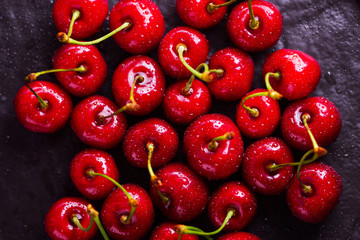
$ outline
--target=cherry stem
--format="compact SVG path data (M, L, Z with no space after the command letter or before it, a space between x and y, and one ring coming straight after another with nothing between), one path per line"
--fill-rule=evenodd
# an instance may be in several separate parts
M68 72L72 71L79 72L86 72L87 70L85 66L81 65L79 66L81 67L70 69L57 69L47 70L29 74L25 77L25 81L30 82L34 81L36 80L38 76L50 73L63 72Z
M302 119L304 126L306 129L308 133L313 145L314 153L318 155L319 157L323 156L327 154L327 150L326 149L319 146L317 142L308 125L308 122L310 119L311 118L309 114L306 113L302 115Z
M195 75L193 74L192 74L189 80L186 84L185 88L182 89L182 94L185 95L185 96L190 94L190 90L192 86L193 80L195 79ZM206 68L206 63L201 63L196 69L196 71L200 71L201 68Z
M91 217L90 223L88 227L86 228L83 227L76 215L77 214L73 214L71 219L74 224L80 229L85 232L91 231L89 230L92 228L94 221L95 220Z
M279 72L274 73L270 72L265 75L265 84L267 89L269 93L269 97L273 98L274 100L278 100L282 99L283 95L278 92L274 90L270 84L270 77L275 77L273 78L279 79L281 77L281 73Z
M91 217L92 220L93 218L98 227L102 235L105 240L109 240L109 238L106 233L103 227L99 218L99 213L90 203L87 207L87 212Z
M119 32L130 27L131 25L131 23L127 21L111 32L107 34L104 36L92 41L78 41L71 38L65 33L63 32L59 32L57 35L58 42L59 41L63 43L67 43L79 45L91 45L96 44L109 38Z
M248 4L251 20L250 18L249 24L250 28L254 30L258 28L259 26L259 21L255 18L252 7L252 1L250 0L248 0Z
M29 83L25 82L25 86L33 93L39 102L42 109L44 110L48 108L48 103L43 100L28 84Z
M212 12L216 10L221 7L224 7L236 2L238 0L231 0L225 3L221 4L219 4L209 3L207 6L207 11L211 13Z
M241 106L253 117L258 117L259 115L259 111L258 109L249 107L245 105L245 103L248 99L259 96L268 96L269 98L269 92L259 92L250 95L244 98L241 102Z
M87 175L88 175L92 177L99 176L103 177L110 181L120 189L126 196L129 200L129 204L131 208L129 216L123 215L121 218L121 222L124 224L129 224L132 218L139 203L138 200L137 200L130 196L130 195L126 190L125 188L112 178L106 175L101 173L97 173L92 170L88 170L90 171L87 171Z
M67 37L68 35L69 39L72 34L73 28L75 22L80 16L80 11L78 10L74 10L72 13L72 17L68 32Z
M208 146L209 150L214 151L216 148L217 150L218 145L218 141L226 140L230 140L233 139L234 135L234 133L232 132L228 132L223 135L215 138L208 144Z

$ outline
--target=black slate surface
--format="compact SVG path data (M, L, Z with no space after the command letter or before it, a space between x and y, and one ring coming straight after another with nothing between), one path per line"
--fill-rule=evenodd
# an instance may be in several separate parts
M284 28L282 37L275 47L264 52L252 54L256 67L254 87L264 87L261 77L261 68L266 55L278 49L289 48L301 50L315 57L320 63L322 70L322 77L317 89L312 95L324 96L333 101L340 110L343 120L343 127L340 136L335 143L328 147L329 154L321 160L333 166L343 178L343 191L340 202L327 220L321 224L310 225L295 219L287 208L284 195L273 197L258 196L258 211L254 220L245 230L256 234L263 239L360 239L360 179L358 158L360 127L359 118L360 90L358 81L360 80L360 3L355 0L338 1L334 0L315 1L303 0L273 0L283 14ZM70 196L80 196L71 181L68 173L70 161L75 154L86 147L74 134L69 125L57 133L50 135L32 133L23 128L18 122L14 114L13 99L18 89L23 85L22 80L24 76L31 72L51 68L52 64L51 59L54 52L61 44L55 40L56 30L52 21L51 11L54 0L46 1L42 0L10 1L0 0L1 53L0 58L1 79L0 87L0 239L8 240L21 239L48 239L43 227L43 220L50 206L61 197ZM98 93L113 99L111 92L111 76L117 65L129 55L118 47L112 39L97 46L107 61L109 70L106 83ZM147 171L133 168L125 161L119 146L109 152L116 158L121 176L121 182L136 182L148 189L148 180ZM217 27L203 31L210 41L211 49L210 56L216 51L227 46L232 46L226 34L226 22L222 21ZM175 13L175 0L156 0L166 20L166 31L183 24ZM235 103L225 103L214 100L211 112L223 113L235 120ZM212 229L205 213L191 223L208 230ZM56 82L54 75L40 77L40 79ZM128 117L130 126L143 118ZM180 150L175 161L185 161L184 155ZM212 182L209 187L213 190L223 182ZM156 225L165 220L161 215L157 214ZM176 127L182 139L185 127ZM159 109L150 116L164 117ZM102 32L98 36L108 31L108 21L106 21ZM236 174L230 179L241 179L240 174ZM111 8L117 1L110 0L109 4ZM156 51L148 54L156 59ZM100 209L101 201L94 204ZM74 98L74 104L80 100ZM168 79L168 84L173 80Z

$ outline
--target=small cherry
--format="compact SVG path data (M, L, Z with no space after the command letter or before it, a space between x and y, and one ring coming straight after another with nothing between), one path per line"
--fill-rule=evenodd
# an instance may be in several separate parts
M25 85L18 91L15 97L14 102L15 111L17 118L22 125L30 131L42 133L53 133L64 127L70 116L72 108L72 101L69 95L64 90L54 83L41 81L27 83L25 80Z
M294 176L286 192L286 201L293 215L305 222L315 224L321 222L327 218L338 202L342 189L342 181L340 176L333 168L322 163L314 163L303 167L300 171L302 183L308 187L311 191L304 191L297 177Z
M227 178L238 170L241 163L244 148L240 132L230 118L220 114L208 114L200 117L193 122L187 129L184 136L184 149L187 156L187 160L190 166L199 174L211 180L215 180Z
M183 163L172 163L159 169L153 177L153 179L157 178L157 181L152 181L150 192L151 197L156 207L160 209L161 211L168 219L179 222L184 222L192 220L200 214L205 208L207 204L209 195L208 187L202 178L197 175ZM152 183L157 182L157 185Z
M96 148L107 149L115 147L121 140L125 132L127 124L125 115L123 113L115 114L118 107L110 100L102 96L96 95L82 100L73 110L71 118L71 127L80 140L86 144Z
M108 9L109 9L107 0L56 0L53 9L53 20L58 31L63 32L68 32L67 36L71 36L77 39L83 39L87 38L100 31L108 13Z
M70 167L70 176L73 182L79 191L82 195L89 199L96 200L104 199L115 187L113 183L106 179L102 177L93 177L88 175L87 172L91 170L91 171L99 173L106 175L110 177L116 181L119 181L119 173L114 159L111 155L106 152L100 150L92 149L87 149L80 152L72 159Z
M261 239L253 234L245 232L235 232L233 233L229 233L224 235L217 239L218 240L261 240Z
M155 228L150 237L150 240L178 240L180 236L179 235L174 229L174 228L176 225L176 224L168 222L165 222ZM195 235L189 235L187 234L182 236L181 240L199 240L199 237Z
M283 24L281 13L276 6L269 2L261 0L248 0L248 2L243 2L237 5L231 12L228 18L227 29L229 36L233 43L238 47L249 52L257 52L265 50L276 44L280 37L282 32Z
M128 104L132 92L133 96L133 101L136 102L137 107L134 109L126 109L126 112L133 115L144 115L148 114L157 108L161 104L165 90L165 77L159 65L152 59L146 56L132 56L123 61L117 68L113 74L112 89L116 102L121 106ZM134 84L134 90L131 89Z

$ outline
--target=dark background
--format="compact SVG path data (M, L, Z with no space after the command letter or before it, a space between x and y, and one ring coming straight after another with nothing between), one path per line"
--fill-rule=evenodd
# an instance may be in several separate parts
M263 239L360 239L360 180L358 159L360 126L359 119L360 90L359 86L360 74L360 6L356 0L350 1L327 0L323 1L295 0L273 0L283 14L284 28L282 36L275 47L264 52L252 54L256 68L254 87L265 87L261 78L261 68L266 55L278 49L289 48L301 50L311 55L319 61L322 69L322 77L317 89L312 95L324 96L333 101L340 110L343 120L342 132L336 142L328 147L329 154L321 160L332 166L343 178L343 191L339 203L327 220L321 224L311 225L302 222L293 217L287 208L284 195L272 197L258 196L258 211L256 217L245 230L256 234ZM0 230L0 239L48 239L44 230L43 220L50 206L57 200L66 196L80 196L69 178L69 163L75 154L86 147L74 134L69 125L57 133L51 135L39 134L28 131L19 124L14 114L13 100L17 91L23 84L22 78L31 72L52 68L52 54L61 44L56 41L55 36L57 32L53 24L51 13L53 1L35 0L0 0L1 47L0 62L1 73L0 88ZM112 99L111 90L111 76L117 65L129 55L119 48L111 38L97 46L107 61L109 70L106 83L98 93ZM148 189L148 172L130 167L122 154L119 146L109 152L116 158L120 172L122 183L135 182ZM226 20L211 29L203 31L210 41L211 49L210 56L216 51L227 46L232 46L226 33ZM175 12L175 0L158 0L157 3L165 18L167 31L182 24ZM211 111L225 114L235 120L236 103L226 103L214 100ZM205 213L191 223L208 230L213 229ZM40 79L56 82L54 75L41 76ZM130 125L144 118L127 117ZM180 150L175 161L185 161L184 155ZM213 182L209 185L212 191L223 182ZM163 117L163 112L159 109L150 116ZM157 214L156 225L165 220L161 214ZM102 32L97 37L108 31L108 21L106 21ZM184 127L176 127L182 140ZM241 179L240 173L236 173L231 179ZM110 0L110 8L118 1ZM156 50L149 54L156 59ZM97 209L101 208L101 202L96 202ZM244 139L247 146L250 140ZM168 78L168 84L174 80ZM74 98L75 104L80 100Z

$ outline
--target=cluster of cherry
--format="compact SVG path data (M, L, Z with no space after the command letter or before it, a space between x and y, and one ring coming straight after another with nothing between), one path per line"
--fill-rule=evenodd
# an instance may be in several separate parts
M54 69L30 74L25 79L25 86L18 91L15 100L15 108L18 119L25 127L34 132L51 133L60 130L71 117L71 127L80 140L95 149L87 149L77 154L71 162L70 175L77 188L88 200L100 200L105 198L100 215L87 200L76 198L64 198L56 202L48 212L45 222L46 231L52 239L90 239L100 230L106 240L109 234L113 239L139 239L147 234L154 220L154 204L169 220L180 223L194 219L208 206L209 218L217 230L209 232L188 225L165 223L156 227L150 238L154 240L198 239L198 235L209 239L223 230L240 231L254 218L257 205L253 191L267 195L279 194L286 190L287 204L295 216L308 223L317 223L325 219L338 202L342 186L341 178L332 167L313 162L327 153L325 147L337 139L341 128L341 116L333 103L323 97L308 97L316 88L321 76L320 65L310 56L298 50L281 49L268 56L263 67L266 89L257 89L250 92L254 75L254 64L248 52L261 51L274 45L282 34L282 18L280 12L272 3L261 0L242 2L235 7L228 17L227 31L237 48L224 48L211 57L209 64L205 63L209 52L209 45L205 36L196 30L213 26L223 19L227 11L227 6L236 0L216 0L212 1L176 0L177 13L189 27L177 27L165 35L165 21L157 5L150 0L120 0L110 12L110 27L112 32L94 41L80 41L99 31L108 13L108 0L56 0L53 10L53 19L59 31L58 40L65 43L55 54L53 59ZM158 59L160 66L152 59L143 55L130 56L120 64L113 75L112 89L117 105L103 96L93 95L104 84L108 66L94 45L112 36L121 48L132 54L145 54L158 46ZM118 184L119 174L114 158L101 149L109 149L118 145L123 138L123 153L133 166L148 169L151 181L150 196L141 186L134 184ZM159 118L147 119L128 128L125 113L140 116L147 115L162 104L166 117L171 123L188 126L183 141L189 167L183 163L169 163L177 153L179 142L177 133L169 123ZM211 105L211 96L223 101L240 101L236 115L236 125L229 117L219 114L207 114ZM236 181L226 183L210 196L205 178L209 180L225 179L240 170L246 184ZM259 239L250 233L236 232L221 236L220 240ZM53 82L35 81L38 76L54 71L64 90ZM299 161L295 161L288 145L305 153ZM245 152L241 134L253 139L261 139L252 143ZM165 76L163 72L178 80L165 90ZM282 97L291 101L282 114L278 102ZM87 97L72 109L72 101L68 93L78 97ZM283 139L268 137L280 126ZM155 174L152 168L160 168Z

